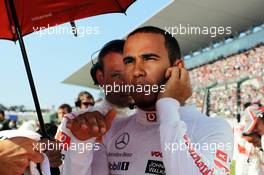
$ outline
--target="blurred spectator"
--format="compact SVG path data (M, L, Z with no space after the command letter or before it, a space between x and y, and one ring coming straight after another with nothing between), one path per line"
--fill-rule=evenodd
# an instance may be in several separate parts
M249 78L241 84L240 91L240 104L243 104L247 102L253 102L258 101L262 103L264 102L264 48L263 44L257 46L242 53L232 55L228 57L219 59L213 62L208 63L199 67L192 69L190 72L191 81L193 85L193 90L194 90L192 98L189 101L196 104L201 110L206 102L206 98L205 100L204 97L205 88L215 83L218 83L216 87L210 89L210 94L209 98L210 102L210 114L217 114L221 116L232 117L239 115L238 109L243 109L242 105L238 107L237 88L237 82L243 78Z
M243 105L245 106L243 107L247 107L242 115L242 122L244 126L242 130L243 135L242 135L235 137L238 141L236 142L235 146L237 146L238 153L236 159L236 175L242 175L246 174L257 175L263 175L264 173L264 157L262 147L263 149L263 139L261 135L264 133L264 127L262 130L260 126L264 126L263 124L264 108L255 104L251 103L247 103Z
M236 115L237 108L236 101L237 101L236 94L236 85L234 84L232 84L228 86L220 86L222 87L212 89L210 95L210 111L219 115L224 116L235 117Z
M92 95L88 92L87 91L83 91L81 92L80 92L75 103L75 106L82 110L83 109L85 109L89 107L89 106L93 106L94 104L94 99Z
M61 104L63 105L59 106L58 111L58 122L60 123L63 118L65 114L72 112L72 109L70 105L66 104Z
M0 110L0 132L2 130L6 130L10 129L9 124L10 120L6 120L5 117L5 112L2 110Z
M234 55L223 59L222 60L218 60L212 63L209 63L200 67L193 69L190 73L193 85L197 88L202 88L210 85L216 82L219 83L225 83L231 80L235 80L239 79L243 77L262 76L264 72L264 46L260 46L243 53Z
M12 129L17 129L17 121L15 120L10 120L9 124L9 128Z

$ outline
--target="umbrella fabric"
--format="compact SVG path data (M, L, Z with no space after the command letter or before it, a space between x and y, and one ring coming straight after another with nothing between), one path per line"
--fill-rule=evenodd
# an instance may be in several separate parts
M16 10L21 31L23 36L33 32L38 29L46 27L50 27L64 23L88 17L102 14L109 13L119 12L124 13L125 11L135 0L51 0L35 0L31 1L19 0L14 0L14 3ZM0 0L0 39L6 39L16 41L18 37L15 31L14 22L12 19L12 14L10 10L10 0Z

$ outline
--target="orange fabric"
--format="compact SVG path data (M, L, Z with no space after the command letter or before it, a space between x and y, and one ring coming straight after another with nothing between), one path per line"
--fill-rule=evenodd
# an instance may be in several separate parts
M246 154L246 150L245 147L242 146L238 144L238 149L239 153L244 154Z
M238 150L240 154L244 154L249 156L250 154L250 152L246 150L246 148L238 144Z

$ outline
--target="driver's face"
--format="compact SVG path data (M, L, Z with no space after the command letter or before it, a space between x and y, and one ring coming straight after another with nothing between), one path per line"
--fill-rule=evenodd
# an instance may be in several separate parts
M104 61L103 74L103 81L104 85L111 85L113 89L114 88L114 84L116 85L120 85L120 86L124 84L123 73L124 75L124 69L125 67L123 61L123 55L120 53L115 52L111 52L106 55L105 56L103 60ZM107 100L116 105L121 106L119 107L124 107L128 106L131 102L131 97L127 93L120 91L121 92L117 91L115 92L113 91L109 92L108 91L107 97L106 95Z
M163 36L159 34L151 33L138 33L129 37L125 43L124 50L124 58L123 60L125 65L124 78L127 83L133 85L156 85L160 86L164 80L164 76L166 71L170 66L167 49L165 47L165 41ZM154 105L157 98L158 92L152 92L151 90L150 95L146 95L144 92L140 93L133 93L132 96L136 103L140 108L145 109Z

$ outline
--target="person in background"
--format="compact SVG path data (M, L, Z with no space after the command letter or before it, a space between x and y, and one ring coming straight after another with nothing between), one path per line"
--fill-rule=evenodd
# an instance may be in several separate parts
M0 131L5 130L9 130L10 129L9 124L10 120L6 120L5 117L5 112L2 110L0 110Z
M247 136L257 136L253 138L257 139L258 138L261 144L262 149L264 146L264 136L263 138L264 132L264 106L263 106L260 104L253 104L245 109L245 117L244 121L245 123L245 127L243 131L243 134ZM255 141L254 141L254 142L258 143Z
M123 49L125 41L123 40L112 40L104 45L99 54L98 59L98 63L94 64L90 71L91 77L93 78L94 84L102 87L108 85L112 85L113 83L122 85L123 79L124 64L123 63ZM135 113L136 109L132 110L127 107L133 102L130 97L126 94L121 92L109 92L104 98L101 102L94 104L93 111L97 110L105 114L111 109L113 108L116 110L117 114L116 118L121 118L128 117ZM67 149L69 150L62 150L62 152L65 156L63 157L65 158L61 169L61 174L74 174L78 168L78 175L86 175L89 170L87 163L89 160L89 151L85 151L84 153L80 154L75 150ZM67 127L65 126L69 116L73 117L79 114L74 112L73 112L66 115L63 119L59 127L58 131L56 135L56 139L57 139L65 144L70 144L72 143L78 145L79 143L83 144L83 142L75 138ZM80 117L76 119L79 123L84 118ZM80 132L84 132L83 133L87 132L80 129Z
M86 109L90 106L93 106L94 104L94 99L92 95L88 92L87 91L83 91L81 92L80 92L75 103L75 106L81 110Z
M236 175L242 175L246 174L257 175L264 175L264 166L263 143L263 137L262 137L264 129L263 124L264 109L260 103L252 103L247 105L245 111L244 109L243 118L243 122L245 126L243 130L242 136L239 148L239 152L240 152L239 156L236 162ZM244 145L243 143L242 141L244 141Z
M9 128L12 129L17 129L17 121L15 120L10 120L9 124Z
M63 118L65 114L73 112L72 111L72 109L70 105L68 104L63 104L61 105L60 105L57 112L58 114L58 122L60 123Z

